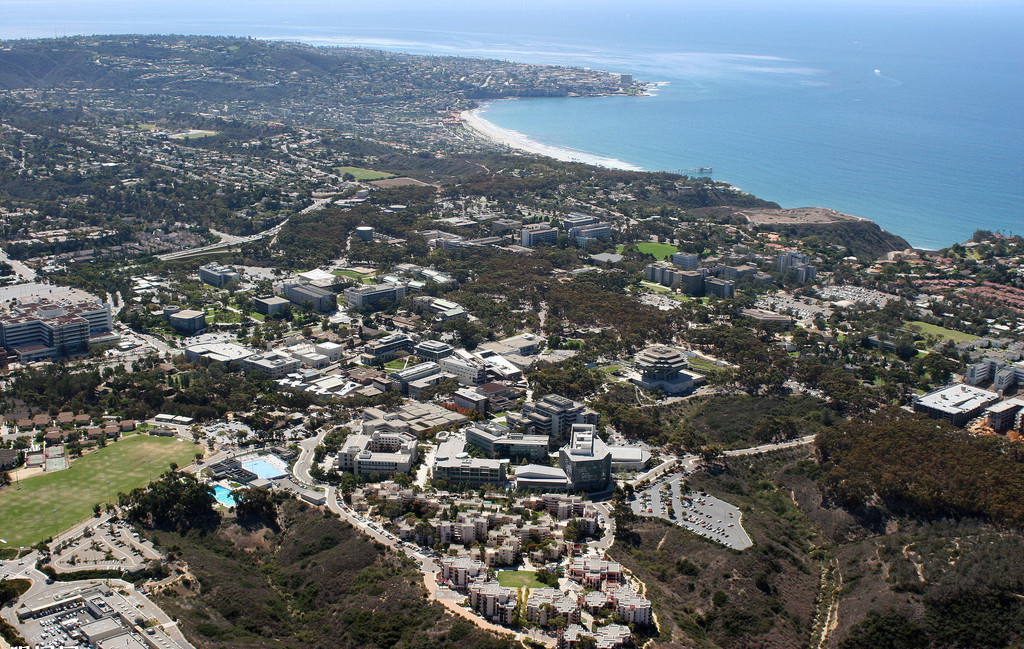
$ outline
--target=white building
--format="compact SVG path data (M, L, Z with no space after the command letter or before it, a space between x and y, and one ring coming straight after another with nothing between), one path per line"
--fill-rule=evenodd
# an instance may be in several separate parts
M400 432L377 431L369 435L361 434L350 435L346 440L336 459L336 465L339 470L353 473L360 476L379 474L408 473L417 457L417 441L414 436Z

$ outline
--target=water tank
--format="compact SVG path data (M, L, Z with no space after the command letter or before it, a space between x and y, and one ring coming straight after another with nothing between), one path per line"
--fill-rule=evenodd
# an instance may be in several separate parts
M356 228L355 232L357 237L358 237L364 241L370 241L373 239L374 231L372 227L366 226L361 226Z

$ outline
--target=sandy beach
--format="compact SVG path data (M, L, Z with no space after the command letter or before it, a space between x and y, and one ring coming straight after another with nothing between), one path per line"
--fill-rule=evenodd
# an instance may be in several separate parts
M484 108L460 112L460 117L465 125L474 132L492 142L517 150L547 156L561 161L578 162L615 169L635 171L643 171L642 168L614 158L599 156L562 147L548 145L538 142L523 134L513 130L500 127L483 118L481 114Z

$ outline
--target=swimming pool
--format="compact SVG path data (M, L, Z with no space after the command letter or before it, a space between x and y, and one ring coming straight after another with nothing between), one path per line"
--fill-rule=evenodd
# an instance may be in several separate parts
M286 476L287 472L271 464L265 460L251 460L242 462L243 468L257 475L259 478L268 480Z
M236 505L236 502L231 490L221 485L214 485L214 495L216 500L223 505L227 507L232 507Z

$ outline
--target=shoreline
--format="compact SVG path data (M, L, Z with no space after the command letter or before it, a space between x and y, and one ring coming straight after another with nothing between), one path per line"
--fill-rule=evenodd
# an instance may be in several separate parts
M495 125L481 116L486 107L486 103L477 108L460 112L459 117L463 124L471 131L484 139L496 144L528 153L541 155L567 162L578 162L613 169L628 171L647 171L640 167L615 158L597 155L559 146L543 144L522 133Z
M470 132L492 143L525 153L541 155L567 162L578 162L613 169L628 171L649 171L643 168L615 158L588 153L569 148L543 144L524 134L514 130L498 126L484 118L481 114L487 109L487 104L483 104L476 109L461 111L458 115L461 122ZM845 214L853 219L873 223L884 231L888 232L872 219L865 217ZM928 251L932 249L916 246L908 241L912 249ZM732 189L742 190L731 185Z

